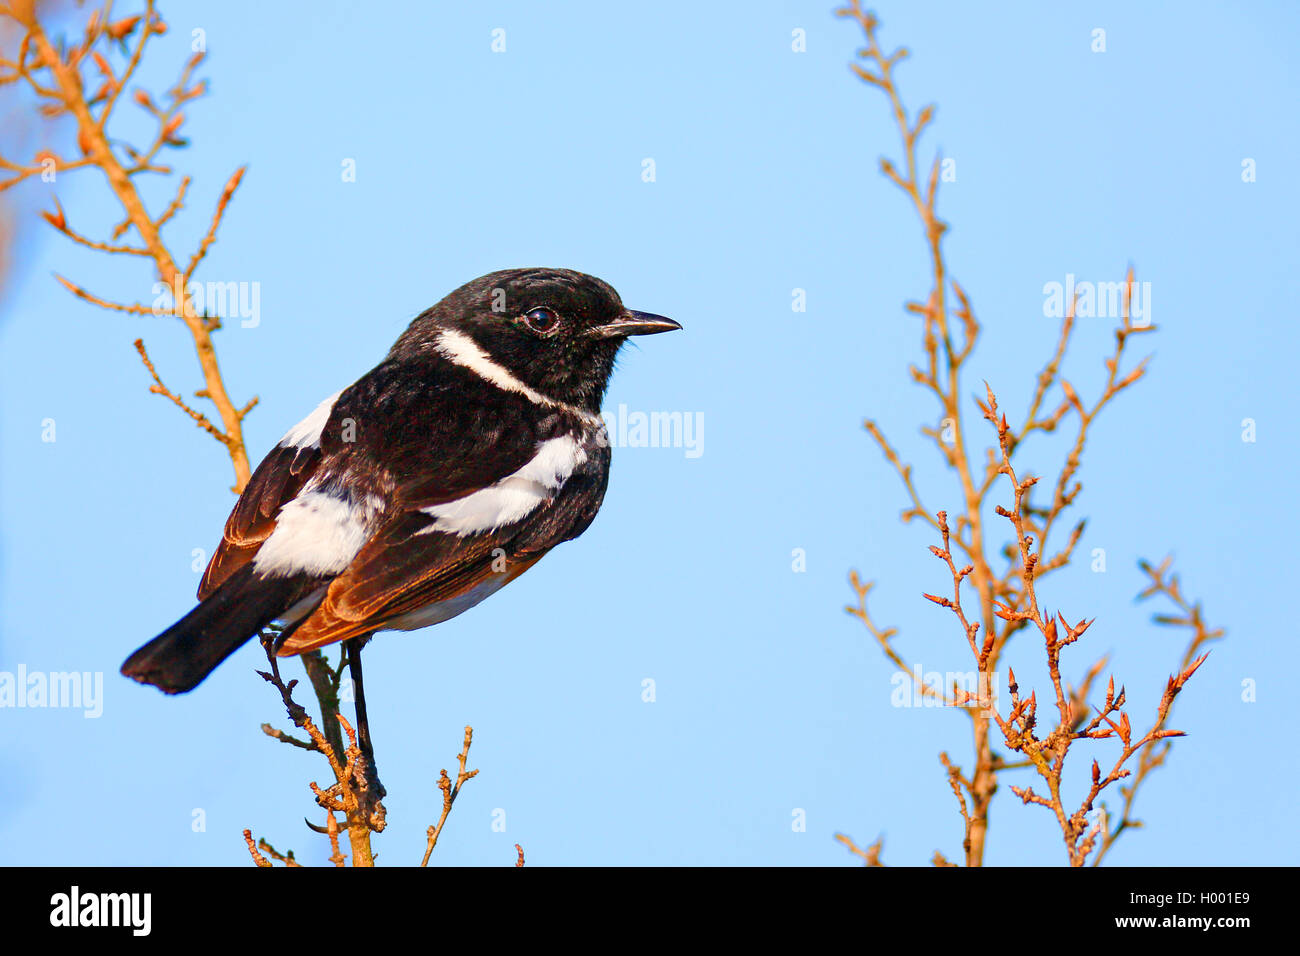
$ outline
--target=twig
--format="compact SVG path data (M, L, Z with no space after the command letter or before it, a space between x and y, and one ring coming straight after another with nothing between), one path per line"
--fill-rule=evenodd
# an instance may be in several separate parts
M835 839L847 847L850 852L863 859L865 867L881 867L885 865L880 858L883 847L883 837L879 837L875 842L865 848L861 848L847 835L836 833Z
M251 830L246 829L242 831L244 839L255 864L259 867L264 867L268 868L273 866L270 860L261 854L252 836Z
M123 312L136 315L151 315L155 312L149 307L138 303L127 305L112 302L93 295L64 277L56 274L54 278L75 295L83 300L110 310Z
M188 285L189 280L205 257L211 245L215 242L217 231L223 219L227 206L241 182L247 167L240 167L232 175L223 189L208 230L200 244L199 248L194 252L184 273L184 284Z
M1192 633L1180 664L1180 672L1187 672L1197 660L1204 646L1223 637L1226 633L1223 628L1209 629L1203 620L1200 604L1187 601L1181 594L1177 575L1165 577L1173 560L1167 558L1156 567L1143 560L1138 565L1151 580L1151 584L1139 594L1140 601L1162 594L1182 612L1182 616L1154 615L1156 624L1190 629ZM1142 822L1133 817L1133 807L1139 789L1151 773L1163 765L1172 746L1172 739L1152 740L1142 747L1136 771L1130 784L1120 787L1123 802L1120 818L1113 829L1109 829L1103 834L1098 852L1091 865L1098 866L1125 830L1141 828ZM1173 700L1156 726L1162 730Z
M427 867L431 855L462 786L467 781L478 774L478 770L466 771L466 764L472 740L472 727L466 725L463 747L458 759L459 769L454 786L445 769L441 770L438 785L443 794L443 809L438 823L429 827L427 833L427 845L420 867ZM519 852L519 861L517 865L523 865L522 848Z
M163 384L155 368L146 351L142 339L136 339L133 344L154 381L154 385L150 387L150 392L166 397L187 414L195 423L199 427L206 431L223 444L229 445L230 438L219 430L206 416L198 412L186 404L182 399Z

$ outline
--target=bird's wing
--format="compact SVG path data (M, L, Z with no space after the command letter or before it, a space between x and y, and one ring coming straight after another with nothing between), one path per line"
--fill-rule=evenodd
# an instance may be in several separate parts
M403 505L363 547L346 571L332 581L322 603L289 638L280 653L296 654L386 627L414 628L454 617L518 576L557 544L583 533L602 502L608 473L608 448L580 444L576 439L555 438L542 443L527 464L491 486L451 501L425 487L425 493L403 498Z
M337 395L327 399L309 416L289 431L257 467L227 520L221 541L208 565L200 584L198 598L204 600L232 575L251 560L275 528L277 515L283 505L292 500L317 470L322 460L320 434Z
M313 487L325 482L360 499L385 494L381 485L395 474L397 481L422 477L426 495L453 498L510 473L529 457L535 427L526 401L517 397L500 403L501 391L446 361L434 358L422 363L383 362L352 386L325 399L312 413L288 431L257 468L228 518L220 543L201 580L197 597L203 601L241 567L251 562L275 530L282 507L294 500L310 481Z

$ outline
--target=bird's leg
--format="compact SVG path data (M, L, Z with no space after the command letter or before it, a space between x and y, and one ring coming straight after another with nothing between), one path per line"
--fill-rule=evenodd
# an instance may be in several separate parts
M361 659L361 650L372 635L368 634L345 642L348 663L354 691L354 709L357 728L357 743L361 752L360 765L354 772L362 811L372 830L380 831L384 829L386 812L381 801L386 792L378 777L367 717Z

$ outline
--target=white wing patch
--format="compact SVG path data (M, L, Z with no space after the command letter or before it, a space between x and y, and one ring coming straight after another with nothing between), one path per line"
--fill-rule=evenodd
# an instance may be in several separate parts
M341 390L323 400L312 413L288 431L278 443L279 447L290 447L307 448L319 446L323 431L336 401L341 394Z
M462 536L490 531L521 520L541 505L554 497L578 466L587 460L587 455L581 444L570 435L540 442L533 458L516 472L483 489L447 503L425 507L420 510L434 518L436 522L416 533L446 532Z
M382 510L384 501L376 497L369 498L361 506L344 499L309 487L282 507L277 517L276 527L258 551L253 561L254 569L263 576L288 576L301 573L316 575L338 574L345 570L370 536L376 515Z

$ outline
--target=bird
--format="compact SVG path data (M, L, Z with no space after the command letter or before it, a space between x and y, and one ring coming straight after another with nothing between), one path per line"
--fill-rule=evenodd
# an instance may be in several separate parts
M604 502L612 454L600 408L620 349L629 337L682 329L672 318L626 309L612 286L588 274L559 268L521 268L488 273L461 286L415 318L378 365L292 427L258 465L234 506L198 587L198 606L126 659L121 674L172 695L192 690L237 649L276 621L282 627L273 649L278 656L293 656L341 641L364 640L377 631L417 629L449 620L481 602L537 563L552 548L585 532Z

